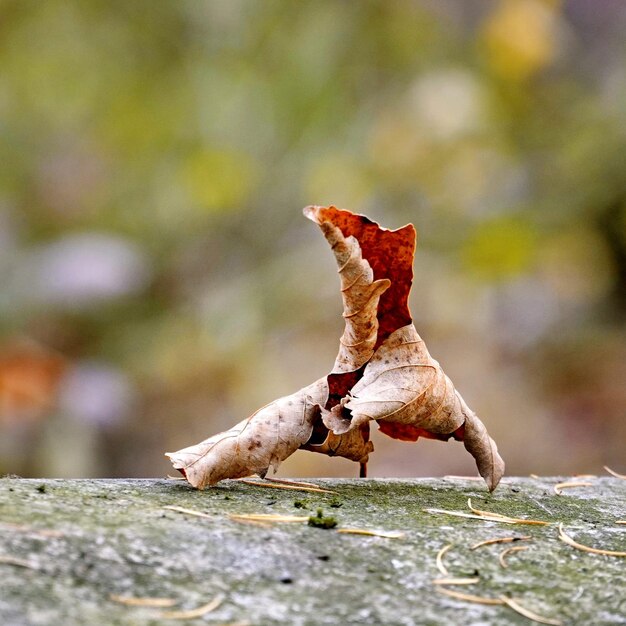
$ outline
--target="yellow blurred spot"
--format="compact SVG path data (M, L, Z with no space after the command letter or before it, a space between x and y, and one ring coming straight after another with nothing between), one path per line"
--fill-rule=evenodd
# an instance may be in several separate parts
M556 54L557 42L556 34L558 21L556 10L560 3L536 0L503 0L486 21L483 28L482 39L488 62L495 73L513 81L522 81L528 78L551 62Z
M535 257L536 245L536 234L534 228L528 223L514 217L506 217L496 219L479 225L466 243L463 252L463 259L466 265L471 271L488 280L502 280L521 273L529 269Z
M584 302L602 297L611 289L615 278L615 268L610 251L604 238L592 229L582 227L576 230L560 233L548 240L540 256L540 262L544 279L560 299L572 302Z
M345 156L339 155L327 155L312 164L305 181L305 189L306 197L310 198L312 202L323 204L329 203L348 208L357 208L364 204L371 191L371 185L364 171L356 164Z
M182 166L181 171L181 179L193 202L201 209L211 212L217 212L242 206L248 199L255 185L257 174L255 164L247 154L232 151L212 150L201 150L189 156Z

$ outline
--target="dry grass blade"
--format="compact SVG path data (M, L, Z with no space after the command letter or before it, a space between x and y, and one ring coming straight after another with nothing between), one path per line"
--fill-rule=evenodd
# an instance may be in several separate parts
M400 531L391 531L371 530L355 528L339 528L336 532L344 534L349 534L369 536L379 537L386 538L400 538L404 537L404 533Z
M180 476L174 476L167 474L166 477L169 480L180 481L182 481L187 480L184 477Z
M478 583L480 581L480 577L460 577L458 578L450 577L434 579L433 578L432 583L436 585L470 585Z
M536 474L531 473L530 475L529 473L529 477L535 479L540 479L540 476Z
M532 525L550 525L551 522L545 521L510 517L508 516L493 512L476 509L472 504L471 498L468 498L468 508L474 513L482 517L488 518L492 521L501 521L505 523Z
M562 622L560 620L545 618L529 610L522 606L516 601L507 597L501 596L503 603L519 614L531 620L544 624L552 626L562 626Z
M270 522L290 523L299 522L306 522L310 518L307 516L298 516L274 514L229 514L229 519L240 521L247 521L267 523Z
M38 566L26 560L10 556L0 556L0 564L4 564L31 569L34 570L38 570L39 568Z
M221 595L216 597L210 602L195 609L184 611L164 611L158 616L163 619L173 619L184 620L202 617L216 609L223 602L223 596Z
M607 466L603 466L603 467L608 473L617 478L624 480L626 480L626 475L618 473Z
M449 572L445 566L443 562L443 557L447 552L447 551L453 547L452 543L445 546L438 551L436 558L436 564L439 571L443 576L449 576Z
M577 549L591 553L609 556L626 557L626 551L617 551L595 548L578 543L572 538L564 532L562 522L559 525L559 538L565 543Z
M510 547L502 551L499 556L499 562L502 568L507 568L508 564L505 560L509 553L527 550L529 546L518 546L516 547Z
M626 525L626 520L617 520L615 523L617 524Z
M299 486L290 484L277 484L245 479L241 479L239 482L250 485L268 488L302 491L318 493L325 493L336 494L338 492L327 489L316 487Z
M214 516L208 514L203 512L178 506L172 505L167 505L162 508L194 516L209 519L214 519Z
M503 543L508 543L532 539L532 536L510 536L512 537L494 538L490 539L479 542L471 546L469 550L474 550L482 546Z
M554 491L557 495L561 495L563 489L573 488L580 487L586 487L593 486L593 484L589 482L571 481L566 482L562 482L557 484L553 487Z
M593 474L575 474L574 477L578 479L582 479L586 478L589 479L593 478L597 478L597 475Z
M504 601L500 598L492 598L467 594L452 590L440 587L436 587L437 591L451 597L469 602L488 605L505 605Z
M144 597L123 596L112 594L108 597L114 602L128 606L161 608L172 607L179 601L168 598Z

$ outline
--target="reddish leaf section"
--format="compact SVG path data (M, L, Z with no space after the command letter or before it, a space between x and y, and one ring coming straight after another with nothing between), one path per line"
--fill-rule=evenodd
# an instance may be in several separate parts
M378 423L379 429L382 433L392 438L404 441L413 442L417 441L420 437L425 438L447 441L452 435L444 435L432 433L421 428L407 424L379 421Z
M376 348L394 331L412 322L408 301L413 278L413 261L416 243L416 232L412 223L396 230L385 229L365 216L330 206L328 207L314 207L318 222L328 221L339 228L345 237L354 236L358 241L364 258L369 262L376 280L386 278L391 280L391 286L380 298L377 315L379 326Z

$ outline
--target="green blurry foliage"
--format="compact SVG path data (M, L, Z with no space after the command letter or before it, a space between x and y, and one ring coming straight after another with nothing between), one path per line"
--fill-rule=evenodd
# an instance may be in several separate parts
M390 228L412 221L420 232L413 309L419 330L494 431L513 472L596 470L604 446L623 417L624 401L591 403L588 432L586 454L559 462L551 447L569 436L574 451L584 446L565 425L572 405L554 399L567 394L567 349L581 335L599 337L608 370L623 359L626 304L626 67L623 41L626 13L624 4L519 0L458 2L229 0L199 1L3 0L0 9L0 351L25 338L73 363L104 362L124 375L139 399L108 432L93 426L93 467L77 459L74 474L141 474L167 470L159 455L227 426L278 395L290 392L329 368L342 327L334 268L320 237L300 216L303 205L332 203L367 214ZM106 254L56 275L55 264L81 234L107 235L112 250L130 250L148 270L142 281L113 274ZM39 435L35 426L30 440L7 430L0 451L0 471L34 472L28 457ZM380 472L432 473L439 458L426 454L380 468ZM77 306L70 296L45 300L56 280L60 289L96 289L98 300ZM549 394L533 377L548 362L559 390ZM515 441L517 423L525 423L524 434L537 457L526 458ZM41 413L40 420L65 420L66 410L57 406ZM44 447L61 446L50 426ZM539 350L548 337L553 348Z

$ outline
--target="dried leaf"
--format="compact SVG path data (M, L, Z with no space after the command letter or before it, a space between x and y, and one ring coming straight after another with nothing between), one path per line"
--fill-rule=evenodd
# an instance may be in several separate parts
M504 464L483 424L469 408L439 365L431 356L413 326L408 301L413 275L412 267L416 236L412 224L391 232L363 216L331 207L306 207L304 214L319 225L335 257L341 282L345 327L336 361L330 374L296 393L273 402L230 429L198 444L167 455L193 486L203 488L225 478L239 478L256 473L263 478L271 466L275 470L281 462L299 448L335 456L341 456L360 463L361 475L365 475L368 456L373 447L369 439L369 422L376 421L383 433L394 438L413 441L423 437L460 440L475 458L479 472L491 491L496 487L504 471Z
M313 429L313 424L319 415L320 406L326 403L328 387L325 379L321 379L289 396L281 398L264 407L226 432L220 433L196 445L166 455L171 459L174 467L183 473L191 485L200 489L226 478L238 478L256 474L264 477L271 466L276 470L280 463L308 441Z

